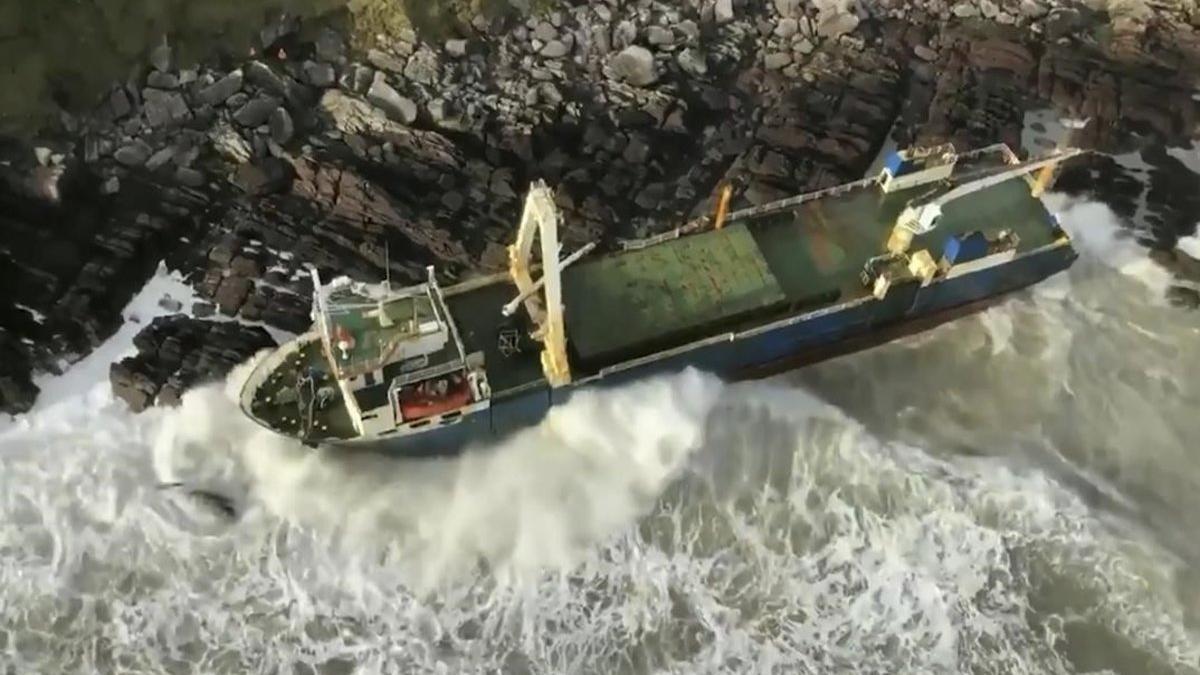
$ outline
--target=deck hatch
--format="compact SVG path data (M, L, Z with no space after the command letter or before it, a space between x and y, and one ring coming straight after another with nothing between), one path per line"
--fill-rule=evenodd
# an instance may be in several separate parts
M564 274L568 344L583 361L639 352L647 348L660 348L699 329L707 330L784 302L786 298L755 241L743 224L682 238L669 243L578 264Z

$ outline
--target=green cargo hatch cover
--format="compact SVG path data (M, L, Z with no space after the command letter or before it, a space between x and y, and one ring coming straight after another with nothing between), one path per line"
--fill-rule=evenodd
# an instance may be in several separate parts
M712 328L721 328L745 315L780 303L787 299L752 236L741 223L723 229L688 236L643 249L583 262L564 270L565 316L568 344L582 360L631 358L686 342L697 337L714 335Z

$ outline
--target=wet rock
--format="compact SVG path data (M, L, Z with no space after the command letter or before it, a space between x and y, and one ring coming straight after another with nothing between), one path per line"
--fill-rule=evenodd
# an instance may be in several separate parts
M610 60L609 64L610 76L614 79L625 82L635 86L643 87L652 84L658 80L659 74L655 63L654 56L648 49L634 45L626 48Z
M118 149L114 154L114 159L118 162L126 166L133 167L140 167L144 165L151 155L152 148L142 140L138 139Z
M271 97L260 96L249 101L234 113L233 118L237 123L247 127L256 127L266 122L275 109L279 107L279 101Z
M292 119L286 109L279 107L272 112L268 122L272 140L281 145L284 145L290 141L294 133L294 127Z
M416 104L410 99L401 95L387 83L382 73L377 73L367 95L369 100L383 110L389 118L407 125L411 124L416 120L418 112Z
M228 276L221 282L214 297L217 306L222 313L228 316L235 316L253 287L253 283L249 278L238 276Z
M242 69L235 69L212 84L200 90L197 94L198 100L206 105L215 106L222 104L242 88L244 77Z
M287 97L289 90L284 80L267 65L260 61L251 61L243 68L246 81L260 88L275 97L280 98Z
M175 172L174 179L179 183L188 187L197 188L203 187L206 182L204 174L197 170L187 167L178 167Z
M145 162L145 168L151 171L155 171L170 162L174 155L174 149L170 147L165 147L152 154Z
M133 338L138 353L111 365L109 379L114 395L126 402L134 412L140 412L153 405L176 405L186 390L201 384L222 379L236 366L263 349L276 346L275 340L261 327L244 326L234 322L200 320L176 314L155 319Z
M261 195L284 191L291 185L295 172L289 164L275 157L267 157L257 162L242 164L235 173L234 184L244 192L251 195Z

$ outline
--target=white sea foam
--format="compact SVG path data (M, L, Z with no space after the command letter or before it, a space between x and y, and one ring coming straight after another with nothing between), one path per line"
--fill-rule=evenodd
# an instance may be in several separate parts
M1060 193L1047 194L1044 199L1050 209L1057 213L1074 240L1075 246L1092 259L1138 280L1153 292L1156 299L1161 302L1171 282L1171 274L1147 256L1145 248L1137 244L1128 229L1121 227L1117 218L1106 205L1068 197Z
M577 398L527 434L457 459L406 461L309 451L241 419L232 398L247 365L225 382L189 392L180 408L130 415L98 382L0 432L0 663L21 672L158 672L191 663L200 672L336 672L340 662L360 672L872 672L1068 673L1137 662L1144 671L1195 672L1198 618L1186 574L1200 555L1187 547L1198 531L1183 514L1200 511L1200 479L1186 441L1194 437L1200 365L1190 316L1154 307L1134 255L1109 233L1089 243L1102 213L1072 205L1063 216L1083 250L1075 269L977 319L957 321L923 337L764 383L727 385L693 372ZM155 485L166 479L230 495L240 508L235 521L206 517L203 504L173 502Z

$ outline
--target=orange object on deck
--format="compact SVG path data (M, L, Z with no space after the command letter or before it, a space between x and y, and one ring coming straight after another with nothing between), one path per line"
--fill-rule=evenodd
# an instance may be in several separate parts
M402 420L408 422L457 410L471 403L472 397L467 379L459 375L454 375L439 380L422 382L402 389L399 395L399 403ZM439 389L445 384L445 390Z

